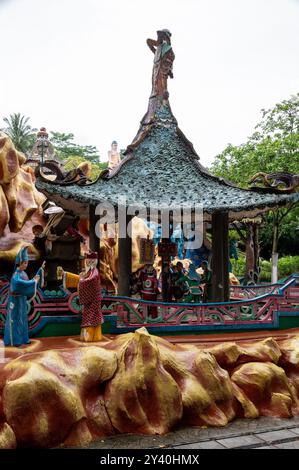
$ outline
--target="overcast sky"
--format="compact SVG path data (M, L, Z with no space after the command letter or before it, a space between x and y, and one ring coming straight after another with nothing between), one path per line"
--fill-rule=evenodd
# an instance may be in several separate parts
M298 92L299 66L299 0L65 0L0 0L0 128L4 125L2 118L17 111L30 117L32 127L44 126L49 130L74 133L77 143L97 145L103 161L107 159L107 152L113 139L117 140L120 148L125 148L133 139L146 109L150 92L153 55L146 45L147 37L156 39L156 30L166 28L172 32L172 45L176 56L173 69L175 78L169 81L170 102L181 129L194 145L204 165L209 165L215 155L223 150L228 143L240 144L250 135L260 118L260 108L268 108Z

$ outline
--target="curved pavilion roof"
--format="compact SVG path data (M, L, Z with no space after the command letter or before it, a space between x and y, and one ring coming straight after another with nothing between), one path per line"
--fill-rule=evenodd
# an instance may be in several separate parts
M50 182L41 177L37 177L37 188L57 203L66 208L70 208L80 213L90 204L98 204L106 201L115 206L119 205L119 196L125 197L127 205L131 204L142 206L159 208L165 206L171 209L186 207L192 208L197 204L202 204L206 220L210 218L211 214L216 211L228 211L230 220L239 220L245 217L254 217L260 213L298 199L298 194L282 194L257 190L248 190L242 189L220 178L214 176L200 164L199 159L192 145L179 128L176 120L172 113L168 99L168 95L164 93L164 97L155 98L154 104L151 96L148 111L141 122L141 126L132 144L127 147L125 159L109 174L105 171L94 184L80 186L76 184L68 185L59 185L58 181Z

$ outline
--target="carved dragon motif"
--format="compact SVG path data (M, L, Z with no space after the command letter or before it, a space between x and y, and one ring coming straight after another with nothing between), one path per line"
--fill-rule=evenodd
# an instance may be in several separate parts
M252 184L249 189L252 189L267 192L286 193L290 193L295 192L299 185L299 174L292 174L287 172L267 173L262 172L258 172L253 176L249 182Z
M108 170L106 169L101 172L97 178L93 181L88 178L87 173L80 165L78 167L67 172L62 169L61 166L54 161L45 161L42 165L38 165L35 171L36 176L41 178L43 181L58 185L65 186L76 184L80 186L87 186L95 184L99 179L103 179L108 175ZM45 168L51 171L51 175L46 175L43 171L44 167Z

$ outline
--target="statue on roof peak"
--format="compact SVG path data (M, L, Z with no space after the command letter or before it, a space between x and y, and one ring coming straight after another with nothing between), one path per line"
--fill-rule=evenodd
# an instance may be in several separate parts
M154 54L154 61L152 75L152 88L147 111L141 121L141 124L137 134L130 145L126 148L125 155L132 151L133 148L137 147L147 134L151 125L158 119L158 115L157 111L168 108L172 117L172 120L176 125L177 123L171 111L169 101L168 102L169 94L167 88L167 83L168 77L173 78L173 73L172 69L175 56L171 44L171 33L168 29L165 29L157 31L157 39L147 39L147 45Z
M169 30L165 29L157 31L157 40L147 39L147 45L155 55L154 60L153 70L152 77L152 90L150 98L155 98L168 99L167 82L168 77L173 78L173 73L172 69L173 63L175 56L171 44L171 34Z

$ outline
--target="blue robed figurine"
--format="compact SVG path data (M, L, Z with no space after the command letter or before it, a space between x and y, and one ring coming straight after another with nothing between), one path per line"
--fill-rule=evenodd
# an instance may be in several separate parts
M31 299L35 297L38 285L42 287L44 278L44 270L43 272L44 263L32 280L29 279L25 271L28 265L28 247L24 247L18 252L15 262L15 269L11 279L8 298L7 311L4 334L4 342L5 346L18 346L30 343L29 338L29 333L27 309L27 299Z

